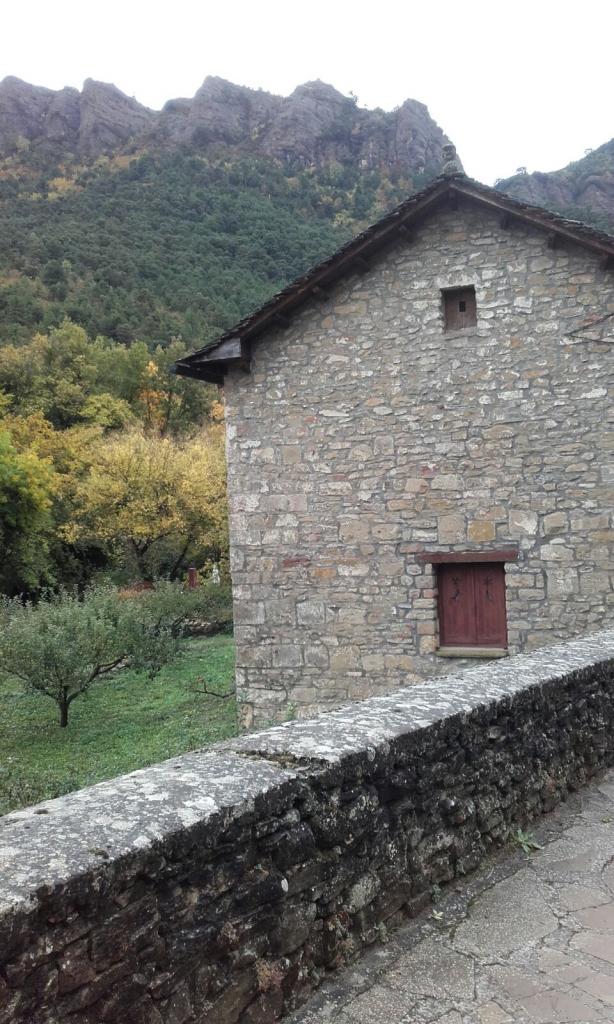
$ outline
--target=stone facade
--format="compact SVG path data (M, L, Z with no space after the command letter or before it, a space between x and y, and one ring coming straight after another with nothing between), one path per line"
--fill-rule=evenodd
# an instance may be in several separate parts
M329 972L354 959L366 945L381 941L392 927L430 906L434 887L465 876L516 831L614 762L614 630L603 633L344 707L320 718L290 723L204 751L199 751L3 817L0 829L0 1024L271 1024L307 997Z
M612 429L613 329L578 330L590 319L614 313L614 275L599 255L568 241L554 246L547 233L517 219L503 226L500 213L462 198L456 207L429 214L409 242L402 239L374 258L368 272L343 279L324 301L311 299L287 326L270 331L252 345L251 373L233 366L226 375L230 520L237 648L237 682L245 726L313 712L450 670L450 664L438 657L437 577L432 565L419 561L421 551L485 551L518 545L518 559L505 564L509 653L529 650L552 640L586 633L611 619L614 611L614 433ZM477 299L477 327L444 331L441 289L474 285Z

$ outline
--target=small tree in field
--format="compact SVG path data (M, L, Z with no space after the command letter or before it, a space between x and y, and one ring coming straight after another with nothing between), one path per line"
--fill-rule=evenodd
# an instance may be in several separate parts
M58 705L60 727L67 727L71 704L95 683L103 679L120 666L146 672L153 678L177 653L185 622L198 615L198 601L206 613L209 598L206 589L190 594L177 585L161 583L160 590L144 596L120 597L115 589L107 587L93 587L81 597L65 592L53 595L35 605L14 599L3 602L0 624L0 669L20 679L28 690L46 696Z

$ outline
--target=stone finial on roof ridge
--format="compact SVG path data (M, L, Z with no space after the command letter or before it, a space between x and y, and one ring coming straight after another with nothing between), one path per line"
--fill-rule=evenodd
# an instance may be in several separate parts
M454 145L450 143L443 146L443 157L444 161L441 173L444 176L449 176L464 173L457 155L456 149Z

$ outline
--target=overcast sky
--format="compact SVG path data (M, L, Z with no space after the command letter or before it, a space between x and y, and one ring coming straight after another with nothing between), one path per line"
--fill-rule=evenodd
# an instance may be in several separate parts
M2 11L0 78L8 73L50 88L81 85L86 77L109 81L148 106L159 109L168 98L193 95L207 74L286 95L302 82L320 78L346 93L356 93L360 106L392 108L410 97L424 102L438 123L456 144L468 174L490 184L524 164L530 170L553 170L609 140L614 134L612 71L614 6L609 0L536 0L507 3L441 0L390 2L379 0L250 0L165 0L28 0L5 0Z

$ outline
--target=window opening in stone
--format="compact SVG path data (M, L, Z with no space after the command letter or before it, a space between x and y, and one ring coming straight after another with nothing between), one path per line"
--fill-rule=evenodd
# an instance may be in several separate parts
M463 287L465 288L446 289L442 291L445 330L458 330L476 325L477 320L476 299L474 286Z

